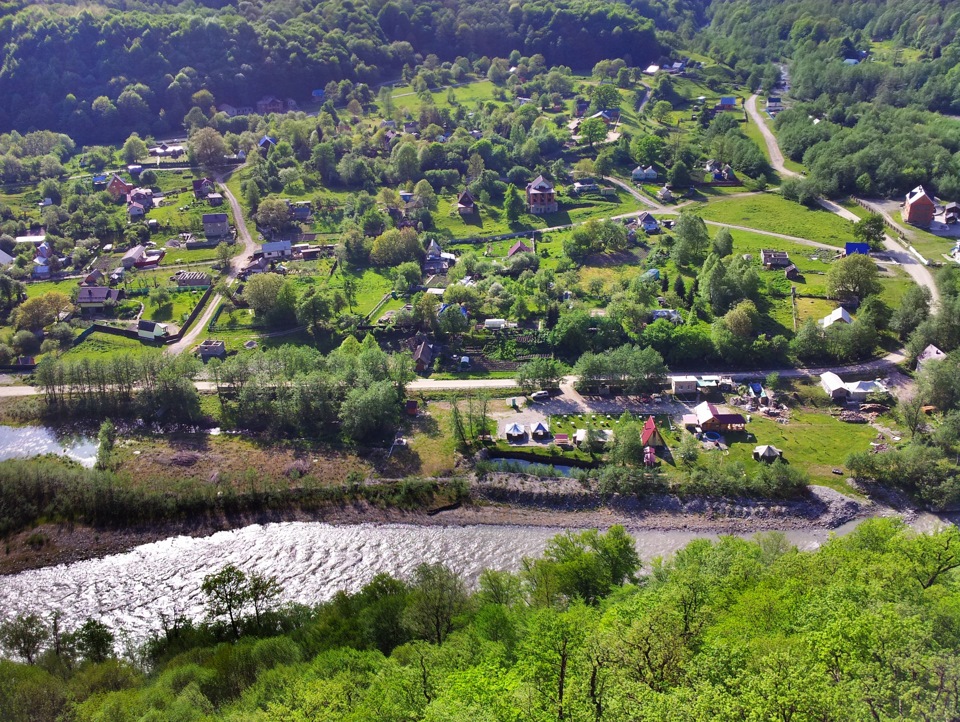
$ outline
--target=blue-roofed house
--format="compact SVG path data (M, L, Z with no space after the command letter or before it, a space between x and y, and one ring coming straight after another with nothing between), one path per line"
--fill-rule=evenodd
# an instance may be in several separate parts
M258 149L262 155L266 156L269 152L277 143L276 139L265 134L258 142Z
M870 247L868 243L858 242L848 242L845 246L845 255L849 256L854 254L869 255L870 251Z
M715 107L715 110L720 111L729 111L737 109L737 98L734 96L722 96Z

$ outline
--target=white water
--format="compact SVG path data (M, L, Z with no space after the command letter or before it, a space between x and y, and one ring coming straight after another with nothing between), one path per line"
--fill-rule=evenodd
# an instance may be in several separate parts
M57 435L51 428L39 426L28 426L16 427L0 425L0 461L15 458L24 458L48 454L59 454L67 456L88 468L92 468L96 460L98 445L97 440L82 436L70 435Z
M0 577L0 619L34 611L46 616L55 610L63 611L67 629L92 616L117 630L125 630L135 642L161 628L161 617L182 614L197 621L203 617L202 578L231 562L248 572L257 571L277 577L284 589L284 599L312 605L331 598L338 590L356 591L379 572L407 577L419 563L442 561L474 583L483 568L518 570L522 557L540 554L551 537L563 530L557 528L481 525L456 527L364 524L337 526L320 523L287 522L220 532L204 538L178 537L144 545L126 553ZM682 531L633 531L638 552L646 564L656 556L669 555L695 538L715 536ZM790 541L802 549L815 549L830 536L825 530L786 533ZM836 530L842 534L856 526L851 524Z

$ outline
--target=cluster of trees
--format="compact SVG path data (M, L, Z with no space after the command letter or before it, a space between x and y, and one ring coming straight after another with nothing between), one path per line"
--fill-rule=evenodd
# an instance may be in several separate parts
M328 712L343 720L617 720L638 717L656 721L730 718L797 719L949 719L960 713L954 650L958 645L956 570L960 537L954 527L929 534L915 534L895 519L868 520L848 536L831 538L816 552L800 552L777 533L694 541L671 558L653 560L643 584L633 583L641 564L631 540L620 528L556 536L541 558L526 560L520 573L484 571L473 594L456 573L440 565L420 565L407 581L380 575L355 594L338 593L330 602L311 608L289 605L277 611L271 624L237 639L229 625L181 623L171 626L147 648L154 672L147 677L127 660L88 661L62 673L49 651L34 658L34 665L0 661L0 715L13 722L67 714L80 721L156 718L238 720L261 716L293 720Z
M854 193L870 196L900 196L920 184L946 197L960 197L959 167L954 156L960 148L960 130L954 122L931 113L911 108L895 108L873 102L850 105L835 105L825 96L812 103L802 103L779 114L776 121L779 143L786 155L805 164L809 170L806 179L794 179L783 189L785 195L804 201L818 194L833 196ZM823 119L814 125L811 116Z
M363 442L379 440L395 432L406 385L414 376L412 359L408 353L388 354L381 350L373 336L367 335L362 342L348 335L338 349L326 356L314 349L284 346L255 355L239 354L224 361L212 360L209 365L210 375L215 384L224 419L240 428L265 429L277 434L315 437L340 432L346 440Z
M37 366L34 377L38 387L42 392L50 414L68 413L102 418L110 416L132 416L165 423L194 423L201 419L200 401L193 380L199 371L200 363L195 357L186 354L175 356L146 353L138 355L123 354L101 358L68 359L45 355Z
M660 389L668 371L661 355L651 347L623 346L598 354L587 352L582 355L574 366L573 373L578 377L577 384L578 389L597 389L603 386L615 387L628 394Z
M180 129L182 119L211 114L217 101L249 106L264 94L302 98L310 89L345 80L370 84L397 77L426 57L435 71L465 55L477 61L462 60L469 72L488 73L492 57L506 58L515 49L544 56L549 63L590 67L603 58L627 57L640 67L661 54L653 23L631 7L609 2L528 3L512 12L502 0L476 4L423 3L414 8L390 2L377 9L365 4L345 8L325 2L307 11L294 13L281 3L264 3L239 10L219 6L187 9L165 4L75 14L67 17L37 6L18 9L3 16L0 34L11 62L0 83L0 91L12 100L0 111L0 126L19 129L46 128L65 131L84 143L118 139L134 128L158 137ZM455 83L453 65L445 69Z

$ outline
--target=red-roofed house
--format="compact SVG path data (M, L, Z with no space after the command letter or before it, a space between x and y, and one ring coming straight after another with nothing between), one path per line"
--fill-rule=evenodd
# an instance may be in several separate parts
M664 447L666 445L657 427L653 416L649 416L644 425L641 435L641 442L644 447Z
M926 192L922 186L918 186L907 194L903 210L903 218L905 222L921 227L929 227L932 223L935 211L935 205L934 201Z
M511 248L508 253L507 257L509 258L519 253L531 253L533 252L531 248L521 240L518 240Z

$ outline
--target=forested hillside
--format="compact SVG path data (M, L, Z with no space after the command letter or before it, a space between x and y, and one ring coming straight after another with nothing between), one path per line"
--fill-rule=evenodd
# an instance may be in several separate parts
M639 66L661 55L652 22L627 6L604 0L565 0L559 3L458 2L344 3L330 0L317 4L243 3L218 10L160 6L120 11L85 8L79 12L56 5L30 5L0 18L0 43L3 47L0 93L6 99L0 110L0 129L50 128L65 132L81 142L116 141L132 131L159 134L181 132L183 115L198 103L193 94L205 88L217 101L249 106L266 93L308 100L313 90L341 80L372 84L398 78L404 66L416 67L431 53L443 61L509 56L516 49L527 55L542 54L548 63L588 69L601 59L621 57ZM490 60L483 61L476 68L485 74Z
M519 574L485 571L476 592L469 595L457 574L440 565L422 565L407 581L380 575L355 595L338 594L333 601L311 609L279 607L276 581L228 566L202 583L213 621L200 626L167 620L166 633L129 660L112 657L110 631L95 621L53 634L38 618L25 617L3 626L5 645L33 663L0 662L0 717L9 722L55 718L80 722L152 720L281 720L481 722L747 720L832 721L954 719L960 714L958 647L960 640L957 529L919 537L890 519L866 522L848 537L833 539L816 553L799 553L775 533L749 541L731 537L693 542L669 561L642 560L650 575L635 581L640 561L623 529L557 536L540 559L529 559Z

